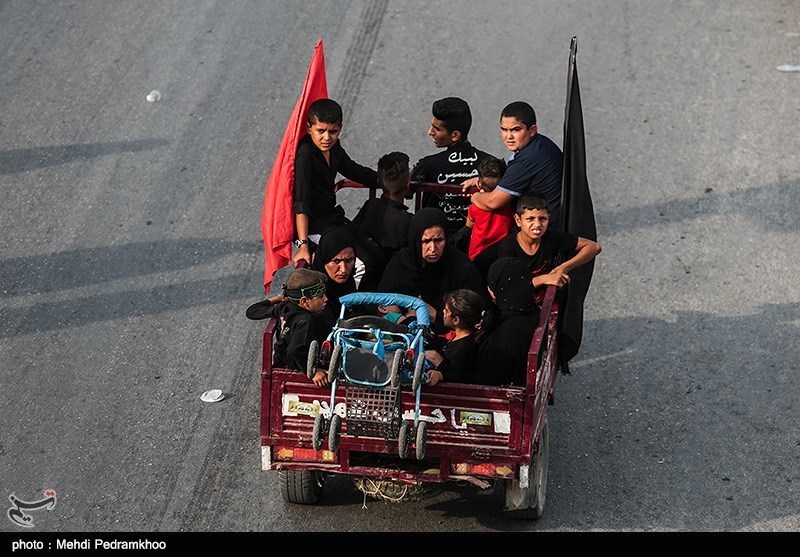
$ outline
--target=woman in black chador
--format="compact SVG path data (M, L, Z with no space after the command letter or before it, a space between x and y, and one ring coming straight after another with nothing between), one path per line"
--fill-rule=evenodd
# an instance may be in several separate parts
M469 289L482 294L486 292L484 281L477 269L465 253L447 245L447 218L442 210L435 208L424 208L415 213L409 224L408 247L402 249L394 255L387 265L377 289L381 292L388 292L418 296L432 308L431 322L433 331L441 334L449 331L444 325L442 311L444 294L459 289Z
M338 226L327 229L321 236L318 245L314 253L311 269L324 273L328 278L326 285L326 292L328 299L327 305L320 316L331 329L339 317L341 306L339 300L341 296L355 292L357 288L354 276L357 243L354 235L344 226Z

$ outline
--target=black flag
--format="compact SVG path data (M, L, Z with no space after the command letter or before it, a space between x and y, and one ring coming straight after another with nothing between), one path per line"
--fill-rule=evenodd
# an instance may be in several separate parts
M564 231L595 241L597 240L594 212L586 174L586 157L583 116L576 63L577 37L572 37L569 59L563 145L564 160L561 209L561 226ZM569 373L567 362L578 353L582 337L584 301L593 275L594 261L570 271L570 284L566 290L560 322L559 350L563 373Z

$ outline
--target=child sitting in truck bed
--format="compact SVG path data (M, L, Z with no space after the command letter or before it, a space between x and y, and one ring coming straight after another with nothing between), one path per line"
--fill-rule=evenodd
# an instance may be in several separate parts
M525 385L527 368L528 350L539 319L540 309L534 298L535 290L527 263L523 258L503 257L494 262L489 269L487 287L495 305L494 326L481 346L478 361L475 383L487 385Z
M407 154L400 152L394 152L383 155L378 161L378 182L383 192L380 197L367 200L353 220L353 230L363 245L370 263L367 267L365 275L359 286L360 291L371 291L379 283L386 265L394 254L407 245L409 224L412 216L404 202L405 195L409 190L410 181L409 158Z
M453 331L452 338L442 348L425 350L425 356L433 368L428 373L426 384L434 385L441 381L474 382L477 376L479 352L478 345L484 330L484 320L487 316L484 299L474 291L466 289L459 289L448 293L444 296L443 323Z
M537 290L537 300L540 304L544 294L544 286L553 285L563 288L569 281L569 272L593 260L601 251L601 246L595 241L555 229L550 228L550 216L546 197L535 190L524 194L518 200L514 217L516 226L505 238L486 249L477 256L474 262L485 277L492 262L503 257L515 257L523 259L527 264ZM565 261L557 265L558 260Z
M292 271L288 277L282 294L274 296L250 306L246 312L248 318L256 320L274 317L279 320L277 339L275 347L276 359L281 364L293 369L302 370L306 367L310 345L313 340L324 341L330 331L326 323L320 316L327 304L326 287L326 276L320 272L304 268L299 268ZM326 386L328 382L326 370L317 370L312 380L316 386Z

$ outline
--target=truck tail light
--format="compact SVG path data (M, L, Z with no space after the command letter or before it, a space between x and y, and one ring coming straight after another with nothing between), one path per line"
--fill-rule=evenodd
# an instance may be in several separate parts
M318 450L303 448L275 446L273 454L275 461L296 461L319 462L337 462L336 453L326 450Z
M488 477L513 478L514 470L512 467L504 465L497 465L486 463L475 464L465 463L451 463L451 473L455 475L471 475Z

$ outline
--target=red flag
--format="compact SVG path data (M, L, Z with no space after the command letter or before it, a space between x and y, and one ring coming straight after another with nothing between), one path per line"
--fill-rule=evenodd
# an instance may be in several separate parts
M312 57L303 89L288 122L270 174L267 181L261 220L261 227L266 255L264 281L265 291L269 292L274 273L291 261L292 244L295 228L295 215L293 209L294 166L298 142L307 132L308 108L315 100L328 97L323 45L319 38Z

